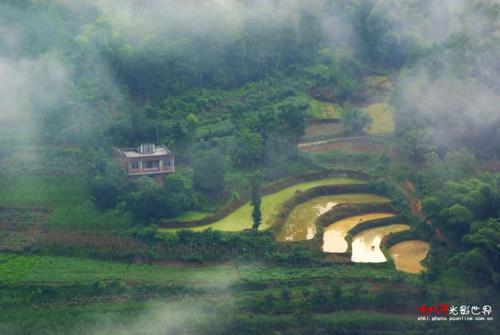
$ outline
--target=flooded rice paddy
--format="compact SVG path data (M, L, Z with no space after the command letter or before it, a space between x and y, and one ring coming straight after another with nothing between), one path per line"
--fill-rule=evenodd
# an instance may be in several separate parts
M392 217L395 215L391 213L370 213L368 214L358 215L345 218L327 226L324 231L323 240L323 246L322 248L324 252L333 253L342 253L348 251L348 244L345 238L349 230L361 223L368 221L385 218Z
M378 263L385 262L386 258L380 248L380 244L383 238L391 233L401 232L410 229L410 225L400 224L394 224L390 225L368 229L358 234L353 238L352 245L352 255L351 259L353 262L364 263Z
M388 198L373 194L363 193L348 194L321 196L310 200L294 208L286 220L282 228L277 237L277 241L299 241L312 239L316 233L316 226L315 222L317 218L339 204L344 203L382 203L391 201Z
M389 252L398 270L410 273L419 273L425 270L421 263L422 260L425 259L429 251L430 247L429 243L423 241L413 240L401 242L389 248Z

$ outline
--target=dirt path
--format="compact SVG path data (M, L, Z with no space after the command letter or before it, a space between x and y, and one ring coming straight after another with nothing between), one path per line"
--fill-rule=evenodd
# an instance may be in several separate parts
M413 194L415 191L415 186L410 181L406 180L400 184L398 184L403 194L408 201L413 214L417 215L421 220L425 219L425 214L423 213L422 204L420 200L421 199L416 198Z
M357 136L355 137L346 137L310 142L299 143L297 146L300 150L308 152L326 152L339 150L343 151L360 153L361 152L375 152L380 153L387 149L384 144L377 141L372 138L364 136Z
M304 148L321 145L326 144L341 142L352 140L361 140L366 138L363 136L358 136L356 137L346 137L329 139L317 141L307 142L303 142L298 144L298 148Z

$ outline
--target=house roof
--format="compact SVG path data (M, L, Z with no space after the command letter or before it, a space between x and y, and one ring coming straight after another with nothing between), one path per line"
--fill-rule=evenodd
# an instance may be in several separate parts
M147 153L141 154L137 148L119 149L119 150L125 157L130 158L151 157L160 156L171 155L171 151L165 147L163 146L155 146L154 151L151 153Z

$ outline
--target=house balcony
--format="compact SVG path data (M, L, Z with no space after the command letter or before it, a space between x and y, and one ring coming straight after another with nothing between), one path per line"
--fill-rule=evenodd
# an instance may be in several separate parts
M170 173L174 172L174 167L172 166L161 166L163 167L144 168L132 169L128 169L128 175L131 176L147 175L162 174Z

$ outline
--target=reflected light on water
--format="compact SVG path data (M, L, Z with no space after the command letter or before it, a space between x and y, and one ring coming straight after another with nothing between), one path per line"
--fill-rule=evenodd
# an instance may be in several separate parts
M354 237L352 244L352 256L351 260L354 262L367 263L378 263L385 262L386 259L383 253L380 249L380 243L385 236L391 233L401 232L410 228L410 226L402 224L393 224L391 225L364 230Z

